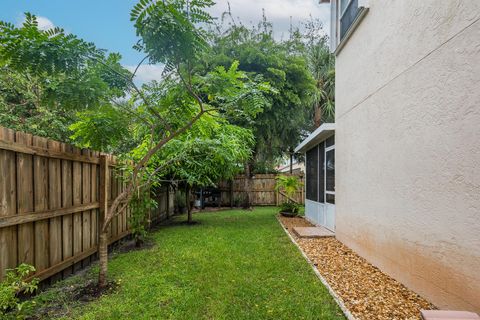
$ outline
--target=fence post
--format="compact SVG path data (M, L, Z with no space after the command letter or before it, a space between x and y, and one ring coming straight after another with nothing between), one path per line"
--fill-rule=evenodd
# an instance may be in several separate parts
M99 243L98 239L105 220L105 216L108 209L108 202L109 170L108 159L106 155L100 155L100 168L99 191L99 215L97 233L97 243Z

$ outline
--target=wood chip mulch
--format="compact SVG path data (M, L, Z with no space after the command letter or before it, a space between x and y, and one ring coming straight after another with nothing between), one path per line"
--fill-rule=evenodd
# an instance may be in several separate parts
M313 239L299 238L291 231L293 227L303 227L314 226L301 217L289 218L278 216L282 223L336 293L343 301L346 307L356 319L381 320L404 319L420 319L420 309L436 309L435 306L397 281L383 273L354 252L342 243L334 238L319 238Z

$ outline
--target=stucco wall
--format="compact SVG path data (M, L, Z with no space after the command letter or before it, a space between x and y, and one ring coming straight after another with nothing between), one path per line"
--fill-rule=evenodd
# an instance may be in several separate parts
M480 1L474 0L370 0L370 10L336 58L336 232L338 238L384 271L442 308L459 308L480 312Z

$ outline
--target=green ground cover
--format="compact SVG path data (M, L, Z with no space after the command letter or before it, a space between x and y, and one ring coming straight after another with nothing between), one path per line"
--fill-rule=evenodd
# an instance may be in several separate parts
M180 223L186 217L178 217L176 223L160 228L151 235L152 247L141 250L115 254L109 265L109 276L119 284L115 291L87 303L65 299L64 305L53 313L67 319L73 318L84 319L299 319L345 319L333 299L317 278L298 250L291 242L275 218L276 208L257 208L253 211L233 210L195 214L194 219L199 224L189 225ZM36 298L37 304L41 308L61 299L68 287L92 277L96 267L88 274L75 276L59 283Z

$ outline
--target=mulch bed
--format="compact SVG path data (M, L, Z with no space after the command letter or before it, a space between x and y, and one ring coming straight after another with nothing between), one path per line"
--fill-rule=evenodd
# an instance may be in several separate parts
M335 238L321 238L313 239L299 238L291 231L293 227L307 227L313 225L301 217L289 218L278 216L282 223L316 267L355 318L372 320L373 319L385 320L398 319L420 319L420 309L436 309L435 306L397 281L383 273L380 269L372 265Z

